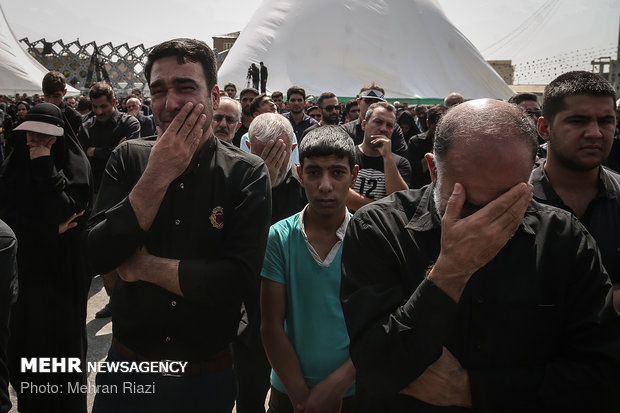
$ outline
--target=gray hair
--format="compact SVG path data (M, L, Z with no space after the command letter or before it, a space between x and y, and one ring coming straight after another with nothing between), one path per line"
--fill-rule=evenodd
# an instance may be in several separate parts
M395 118L396 116L396 108L391 104L387 102L378 102L370 105L366 113L365 118L366 122L369 122L375 109L381 108L385 109L389 112L394 114Z
M220 97L220 106L222 103L229 102L234 102L238 115L238 121L241 122L242 118L242 107L239 101L231 98L229 97Z
M439 167L455 140L470 145L484 145L485 140L507 141L517 139L530 148L532 165L537 151L537 131L528 115L519 107L508 103L489 99L471 101L467 104L462 104L450 109L441 117L435 133L434 148L434 157L438 172L443 168Z
M259 141L265 143L272 139L275 139L284 134L288 136L289 140L289 147L295 139L295 133L289 120L280 114L272 113L264 113L253 119L248 132L248 136L251 146L254 141Z

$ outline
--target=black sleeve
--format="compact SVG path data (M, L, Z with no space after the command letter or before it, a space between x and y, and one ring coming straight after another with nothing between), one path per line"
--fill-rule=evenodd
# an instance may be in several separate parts
M113 151L106 166L98 196L93 212L88 222L86 230L87 236L87 252L92 268L98 273L106 273L116 268L144 244L147 235L140 227L134 211L128 199L128 195L140 176L148 160L148 149L142 154L137 154L131 159L128 154L129 148L128 143L123 143Z
M441 355L443 343L456 317L457 305L453 300L428 279L422 278L420 284L410 296L404 296L402 285L408 283L404 279L414 276L405 272L402 251L395 242L394 231L376 214L366 211L361 215L359 211L349 223L343 245L341 297L345 320L350 338L350 353L355 366L357 383L376 398L392 397L414 380Z
M407 157L407 144L404 137L402 130L398 124L395 124L393 133L391 137L392 145L392 152L403 157Z
M398 160L397 167L401 176L407 185L410 186L411 184L411 166L409 162L406 158L402 157L401 156Z
M17 297L17 265L16 261L17 247L17 243L15 235L8 226L0 220L0 412L7 412L11 409L11 405L8 388L9 381L8 360L6 351L9 337L9 321L11 308Z
M563 333L558 343L555 358L536 366L469 370L473 407L479 412L513 411L546 412L552 411L601 412L620 412L620 320L620 316L613 307L613 296L611 284L603 267L595 241L572 216L572 236L565 237L565 243L562 248L567 257L575 257L565 262L571 263L561 270L568 279L566 292L565 312L557 321L563 323ZM523 405L528 399L531 405L524 409ZM506 406L517 406L521 409L506 409ZM563 267L557 261L549 265Z

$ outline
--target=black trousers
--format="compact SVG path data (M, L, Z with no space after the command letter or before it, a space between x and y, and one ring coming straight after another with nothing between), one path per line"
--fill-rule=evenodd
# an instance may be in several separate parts
M238 392L236 400L236 409L237 413L265 413L264 407L267 393L270 385L270 377L271 367L266 356L260 336L260 332L258 328L253 328L242 337L238 337L232 344L233 354L233 366L237 378Z

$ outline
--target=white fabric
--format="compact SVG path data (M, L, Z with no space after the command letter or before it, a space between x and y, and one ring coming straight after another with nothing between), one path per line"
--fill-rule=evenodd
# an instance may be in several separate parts
M487 63L471 43L453 26L435 0L316 0L303 2L298 0L264 0L242 32L219 70L219 85L231 82L245 87L247 71L251 63L263 61L269 70L267 91L286 91L292 84L305 88L307 94L317 95L328 90L341 97L355 97L363 85L376 81L385 89L387 98L427 97L443 98L451 92L459 92L467 99L486 97L506 99L513 94L503 80Z
M308 203L301 212L299 221L300 223L300 229L304 239L307 248L312 257L319 266L325 268L329 267L338 254L345 235L347 226L350 220L350 214L347 208L345 206L345 216L343 222L336 231L336 236L338 240L334 245L324 260L322 260L316 249L312 246L306 233L304 224L305 218L305 212L310 207Z
M42 94L41 85L43 78L49 71L39 63L20 46L18 41L9 26L3 11L0 6L0 94L9 95L13 95L16 93L26 93L30 95L37 93ZM79 95L79 91L67 84L67 95Z

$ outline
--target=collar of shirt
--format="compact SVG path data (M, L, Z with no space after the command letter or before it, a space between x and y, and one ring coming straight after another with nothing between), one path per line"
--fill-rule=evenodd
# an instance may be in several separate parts
M534 196L539 199L559 202L563 204L563 202L552 186L545 172L544 163L533 170L530 178L530 182L534 187ZM599 190L597 196L599 198L615 199L618 195L609 175L612 172L603 166L600 166L598 179L599 181Z
M299 217L300 229L305 241L306 247L317 264L321 267L329 267L336 256L339 250L345 235L346 229L350 219L350 212L345 207L345 216L341 225L336 231L336 235L338 239L324 260L322 260L314 248L310 243L305 230L304 219L306 210L309 206L308 203L300 213Z

